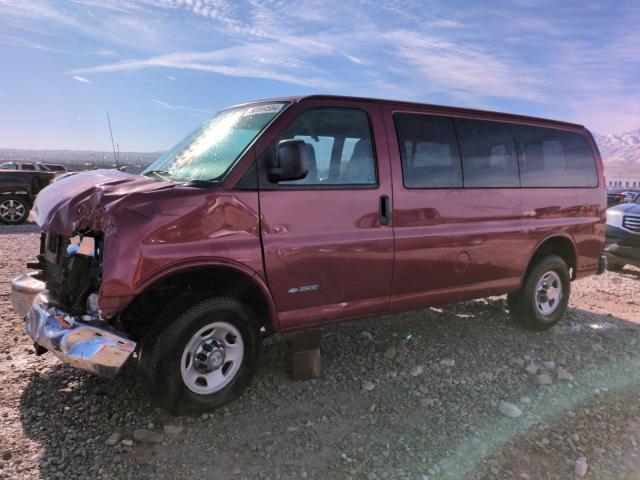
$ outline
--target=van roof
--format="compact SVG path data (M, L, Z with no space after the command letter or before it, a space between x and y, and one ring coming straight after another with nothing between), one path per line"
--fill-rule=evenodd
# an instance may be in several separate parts
M381 104L433 109L441 111L443 113L497 117L508 120L532 122L581 129L585 129L584 125L569 122L516 114L476 109L456 107L422 103L396 100L350 96L331 95L323 94L313 94L311 95L283 97L270 99L264 99L270 101L280 101L299 102L303 100L318 99L338 100L347 101L351 100L356 101L362 101Z

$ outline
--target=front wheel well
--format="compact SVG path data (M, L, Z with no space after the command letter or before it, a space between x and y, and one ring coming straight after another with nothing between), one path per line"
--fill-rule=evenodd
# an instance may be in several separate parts
M214 296L227 296L234 297L252 310L259 321L261 329L266 333L273 333L274 325L269 300L255 280L248 275L234 269L221 267L197 267L172 274L155 282L150 286L131 303L120 316L120 321L125 331L135 339L142 339L167 307L188 298L201 299Z
M570 275L572 280L575 279L576 271L576 254L574 245L567 237L556 236L548 239L538 246L531 258L527 267L527 271L525 274L529 272L540 259L550 255L556 255L563 259L567 265L571 273Z

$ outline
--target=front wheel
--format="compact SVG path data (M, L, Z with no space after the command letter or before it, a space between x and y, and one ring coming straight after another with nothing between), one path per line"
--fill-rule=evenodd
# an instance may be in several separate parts
M564 315L567 308L570 291L570 274L567 265L563 259L555 255L549 255L538 260L527 273L520 291L509 294L507 302L513 318L525 327L537 330L545 330L550 328L558 322Z
M28 217L30 209L30 205L26 199L18 195L2 195L0 198L0 223L11 225L16 225L24 223Z
M253 312L235 299L226 297L216 297L182 308L169 308L143 342L141 354L141 364L147 376L152 397L161 407L174 414L195 413L212 411L240 394L247 385L258 357L260 337L257 320Z

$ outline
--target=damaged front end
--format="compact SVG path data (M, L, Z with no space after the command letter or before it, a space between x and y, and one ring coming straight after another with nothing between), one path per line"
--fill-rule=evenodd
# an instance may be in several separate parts
M97 297L101 281L102 257L102 233L86 232L70 237L55 234L51 232L42 232L40 243L40 252L35 263L28 263L26 267L37 270L32 277L45 283L46 290L61 304L70 309L71 314L98 317Z
M135 349L136 343L104 321L100 319L97 301L101 278L102 246L102 235L90 232L68 237L47 232L42 234L37 262L28 264L34 271L16 278L12 285L12 301L17 314L24 315L27 330L33 340L38 354L49 350L62 361L84 370L110 378L114 377Z
M102 376L113 377L119 370L136 348L136 343L115 328L101 313L98 306L102 283L105 237L112 237L115 233L111 215L108 211L109 203L124 197L123 192L143 190L150 180L117 172L99 171L79 174L55 183L43 190L37 199L33 210L36 222L44 231L41 236L39 253L36 262L27 264L31 271L15 279L12 284L12 301L15 311L25 319L26 327L35 344L37 353L50 351L64 362Z

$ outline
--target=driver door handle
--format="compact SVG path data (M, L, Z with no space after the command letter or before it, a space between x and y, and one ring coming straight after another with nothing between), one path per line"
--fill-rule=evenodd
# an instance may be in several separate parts
M390 209L390 203L388 195L382 195L380 198L379 208L380 220L381 225L388 225L390 222L390 218L391 214Z

